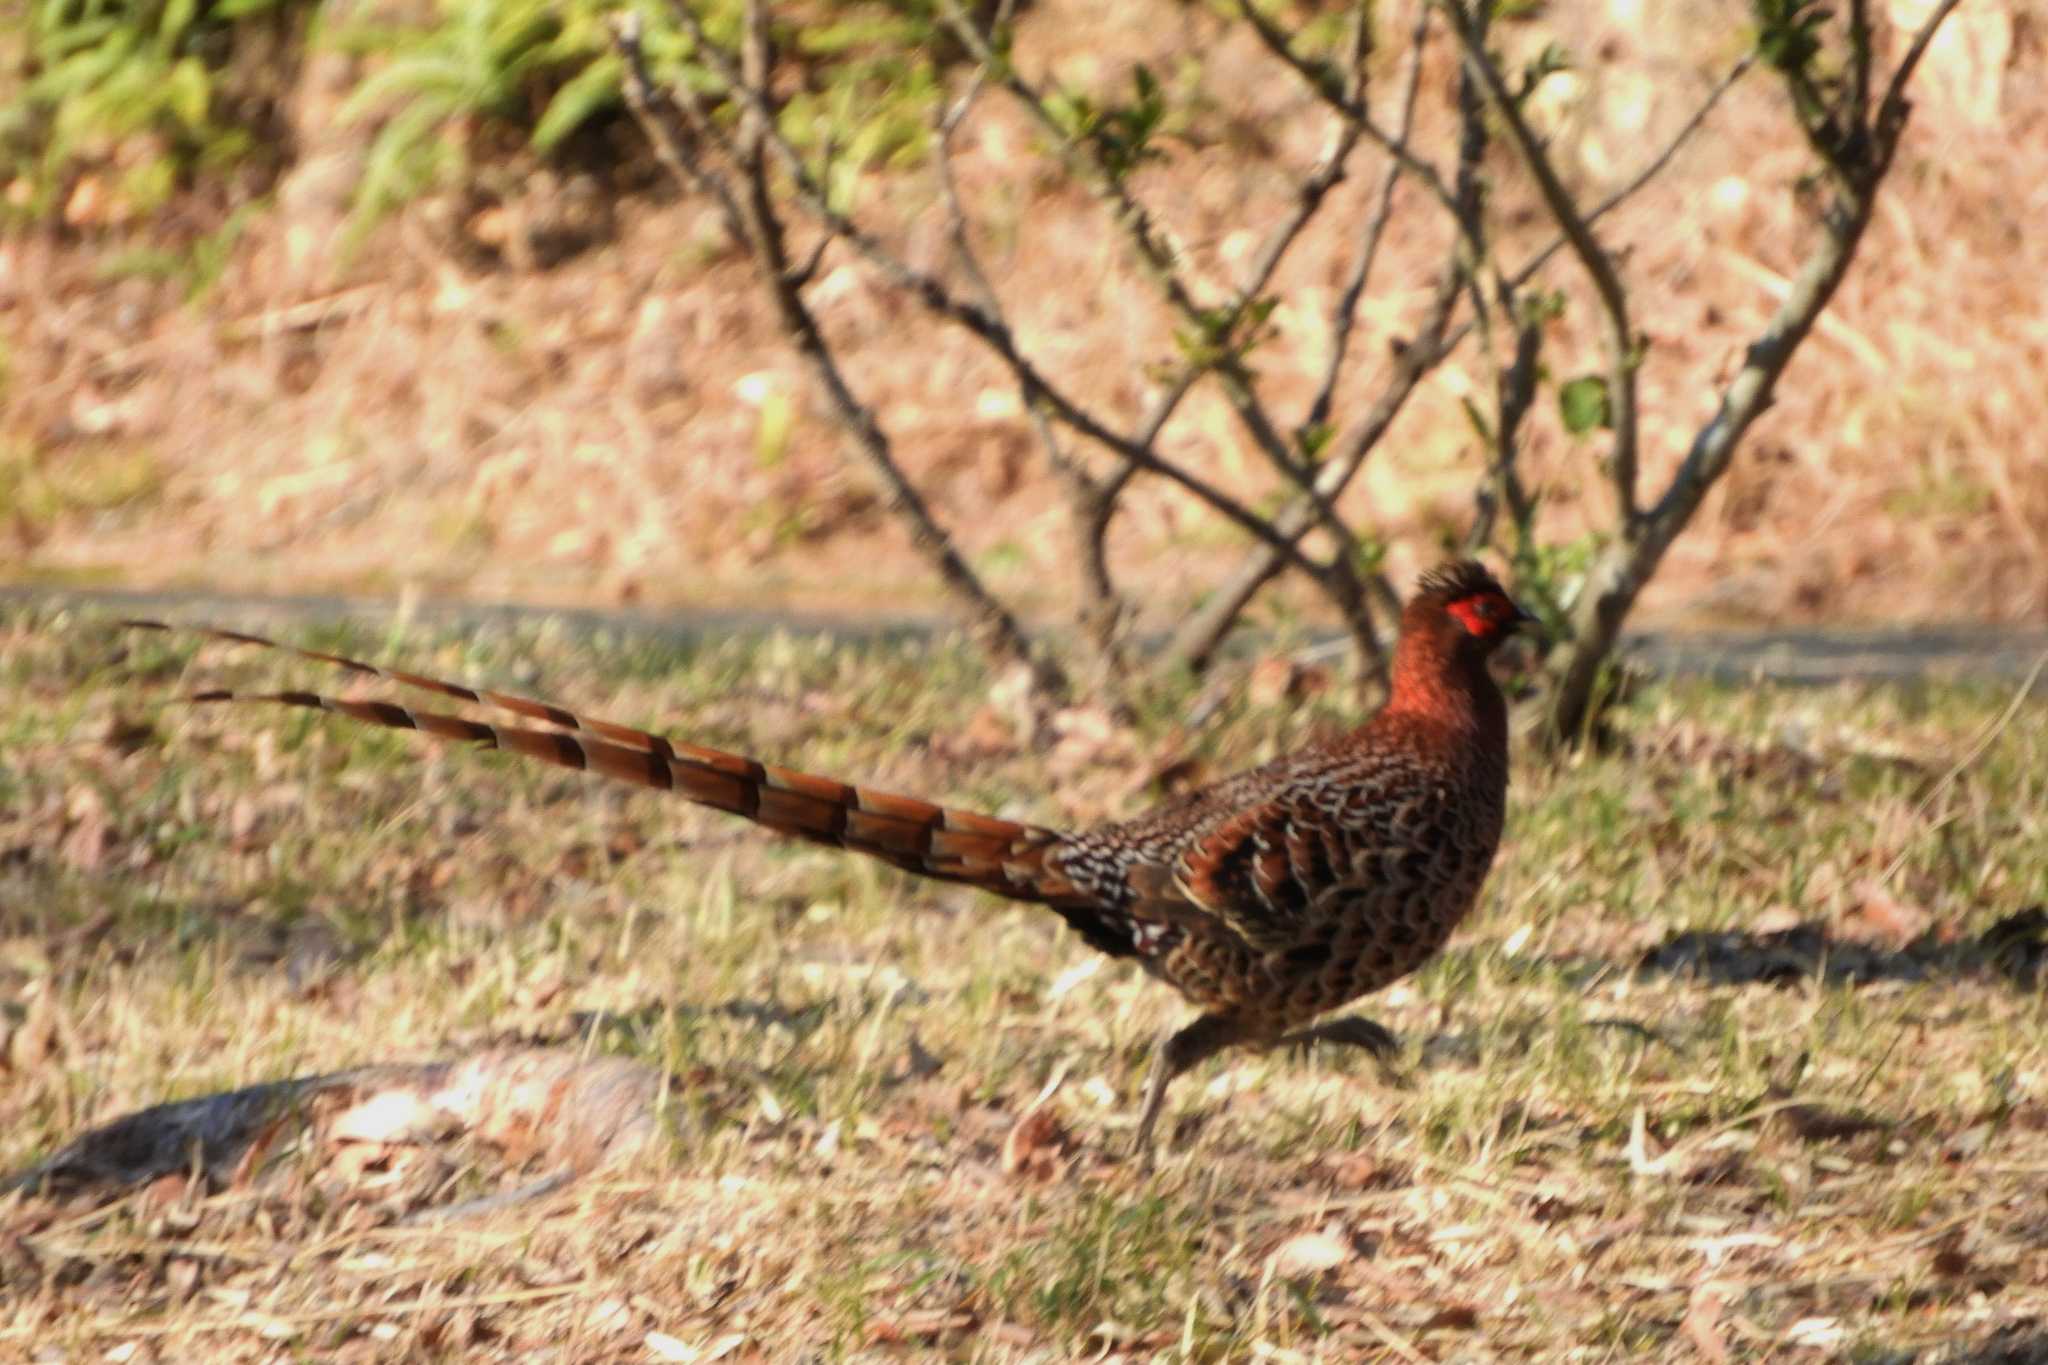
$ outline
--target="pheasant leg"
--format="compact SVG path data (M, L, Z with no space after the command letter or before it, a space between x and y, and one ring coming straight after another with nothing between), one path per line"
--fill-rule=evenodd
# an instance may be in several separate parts
M1206 1014L1169 1035L1156 1047L1145 1090L1145 1099L1133 1147L1142 1171L1149 1173L1153 1167L1153 1131L1170 1084L1179 1074L1248 1037L1243 1021L1229 1014Z
M1398 1054L1400 1047L1397 1037L1382 1025L1364 1016L1346 1016L1285 1035L1275 1045L1305 1049L1319 1042L1362 1047L1383 1061L1389 1060Z

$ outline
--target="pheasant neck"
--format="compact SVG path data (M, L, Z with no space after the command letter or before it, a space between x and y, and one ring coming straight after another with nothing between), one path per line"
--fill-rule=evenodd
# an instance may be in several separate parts
M1449 729L1504 744L1508 733L1505 700L1487 670L1485 660L1470 640L1453 628L1407 629L1398 643L1392 665L1390 695L1383 714L1423 718Z

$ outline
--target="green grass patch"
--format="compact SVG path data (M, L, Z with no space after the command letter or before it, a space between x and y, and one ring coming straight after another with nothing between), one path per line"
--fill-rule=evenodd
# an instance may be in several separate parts
M1161 1125L1174 1144L1150 1180L1121 1159L1150 1041L1184 1013L1164 987L1089 954L1050 917L768 835L655 795L310 714L175 705L193 687L342 689L348 678L266 653L121 632L104 620L13 607L0 618L0 1014L7 1068L0 1166L33 1161L95 1122L169 1098L362 1064L449 1056L511 1040L645 1061L673 1079L657 1155L588 1177L553 1200L436 1227L347 1212L313 1146L275 1159L279 1180L88 1215L34 1199L0 1207L23 1309L0 1352L51 1341L95 1356L144 1337L162 1359L242 1348L628 1356L744 1340L768 1358L1381 1358L1624 1359L1683 1354L1709 1330L1738 1358L1801 1359L2038 1335L2048 1296L2039 1178L2048 1167L2048 1051L2039 906L2048 905L2048 710L1985 686L1815 690L1659 685L1628 703L1605 753L1516 757L1509 836L1479 913L1429 967L1363 1006L1405 1040L1397 1077L1350 1053L1227 1057L1184 1078ZM987 742L991 678L955 643L839 647L789 635L668 645L547 630L319 629L293 639L523 693L811 769L1060 825L1150 801L1132 776L1173 746L1218 775L1343 720L1343 684L1309 704L1229 701L1201 736L1178 736L1193 684L1096 757ZM506 1154L468 1149L429 1183L443 1201L489 1189ZM1005 1160L1018 1120L1051 1083L1055 1131L1031 1163Z

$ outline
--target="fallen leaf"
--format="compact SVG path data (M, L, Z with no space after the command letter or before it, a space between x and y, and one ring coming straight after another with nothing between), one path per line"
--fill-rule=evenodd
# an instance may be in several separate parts
M1269 1258L1269 1264L1274 1274L1283 1278L1301 1278L1326 1272L1345 1262L1352 1254L1351 1245L1322 1231L1296 1235L1280 1245Z
M657 1361L702 1361L706 1356L679 1336L671 1336L666 1332L648 1332L641 1343Z
M144 747L155 738L155 731L147 721L126 717L116 713L108 719L98 735L99 742L106 747L124 755L133 753Z
M1827 1141L1854 1137L1866 1132L1883 1130L1889 1126L1886 1122L1849 1111L1808 1104L1790 1104L1779 1116L1801 1139L1812 1141Z
M1384 1165L1372 1155L1363 1152L1351 1153L1339 1162L1332 1172L1333 1183L1346 1188L1359 1189L1396 1187L1407 1183L1402 1171Z
M1814 1316L1797 1320L1783 1334L1782 1341L1787 1345L1827 1350L1839 1345L1847 1334L1840 1320L1833 1317Z
M1725 1307L1725 1294L1718 1281L1706 1280L1696 1285L1692 1292L1687 1312L1680 1325L1681 1332L1692 1344L1703 1360L1719 1365L1728 1359L1729 1351L1720 1327L1720 1319Z
M1286 658L1268 657L1255 664L1248 678L1246 691L1248 700L1254 705L1262 708L1271 707L1288 697L1292 689L1298 666Z
M938 1074L944 1068L944 1060L926 1050L914 1029L909 1036L904 1067L901 1073L889 1078L890 1083L919 1080Z
M1969 1273L1974 1266L1973 1257L1962 1247L1962 1231L1958 1229L1944 1238L1931 1260L1931 1267L1935 1274L1950 1278L1960 1277Z
M876 1345L930 1342L951 1335L971 1331L978 1325L978 1319L972 1314L963 1310L919 1310L873 1321L869 1326L869 1341Z
M8 1063L17 1072L32 1071L55 1057L59 1050L59 1029L56 1009L48 994L39 996L20 1025L15 1030L8 1047Z
M71 227L91 227L99 225L113 216L109 208L112 198L100 177L95 175L85 175L80 178L67 198L63 211L63 221Z
M1015 729L1008 717L994 705L984 704L970 717L957 742L957 751L964 757L989 758L1009 756L1016 753L1019 747Z
M561 994L567 984L561 965L553 961L543 961L535 966L515 992L512 1003L519 1009L534 1011L543 1010Z
M145 1209L155 1212L173 1208L186 1199L191 1179L187 1173L179 1172L162 1175L146 1186L140 1196L140 1202Z
M1837 938L1894 949L1903 948L1923 935L1932 921L1932 915L1923 908L1900 901L1875 880L1865 880L1857 886L1848 908L1837 918L1832 930Z
M1181 750L1178 746L1169 746L1164 756L1148 768L1139 770L1139 779L1132 784L1132 793L1155 789L1166 796L1180 795L1200 787L1209 779L1209 765L1200 758Z
M62 842L61 852L66 862L79 871L92 872L100 867L113 841L103 803L97 793L88 787L78 786L69 793L66 803L66 814L70 827Z
M200 1276L200 1265L196 1260L185 1258L172 1259L165 1270L164 1277L166 1286L175 1300L182 1301L190 1297L196 1290Z
M1943 1157L1952 1162L1967 1161L1979 1157L1996 1133L1996 1126L1988 1121L1974 1125L1955 1136L1943 1149Z
M1046 771L1054 777L1069 776L1088 767L1128 762L1133 755L1133 746L1129 736L1110 711L1101 705L1064 708L1051 716L1050 727L1055 739L1046 761Z
M1072 1141L1053 1102L1064 1075L1058 1072L1012 1128L1004 1140L1000 1167L1007 1176L1047 1181L1059 1173L1064 1163L1060 1160L1072 1148Z
M262 846L261 832L262 812L257 802L252 796L244 795L236 798L230 810L227 825L229 846L237 852L252 851Z
M1780 905L1771 907L1762 912L1750 922L1749 931L1758 936L1767 936L1785 933L1798 928L1805 922L1803 916L1789 907Z
M703 1347L694 1346L678 1337L659 1331L649 1331L642 1342L656 1360L671 1362L706 1362L724 1359L746 1342L745 1334L729 1334Z
M1631 1120L1630 1135L1626 1150L1629 1167L1635 1175L1659 1175L1667 1173L1663 1155L1652 1157L1649 1151L1645 1108L1639 1105L1635 1109Z

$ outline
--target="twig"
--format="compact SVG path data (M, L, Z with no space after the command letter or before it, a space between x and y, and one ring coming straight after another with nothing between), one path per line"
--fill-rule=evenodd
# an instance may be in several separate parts
M1405 136L1391 136L1374 121L1360 98L1328 79L1325 71L1295 54L1287 37L1253 3L1242 3L1237 7L1269 50L1298 73L1309 87L1427 188L1433 197L1456 217L1454 195L1435 167L1412 153Z
M1541 321L1527 316L1516 320L1514 360L1498 372L1496 386L1496 417L1491 482L1481 485L1476 496L1478 505L1473 526L1465 541L1468 553L1476 553L1491 542L1496 515L1505 506L1516 532L1515 559L1527 555L1533 540L1534 507L1516 469L1519 429L1534 405L1540 369ZM1513 308L1514 296L1506 281L1496 281L1505 308Z
M790 341L809 368L858 453L883 488L890 508L908 528L914 546L926 557L947 587L968 607L973 628L996 657L1027 667L1037 692L1050 699L1066 696L1070 686L1061 668L1034 649L1014 615L988 592L897 462L889 440L871 410L857 399L840 370L830 345L801 293L801 272L791 270L783 224L774 207L766 150L776 139L766 93L770 62L765 13L759 0L750 0L746 15L743 66L735 72L735 90L746 94L740 129L729 149L744 179L739 194L732 196L732 231L736 241L748 248ZM662 105L635 46L620 35L635 110L652 110ZM644 123L652 140L665 145L670 162L689 167L693 154L673 121L650 116Z
M1330 355L1315 394L1297 431L1301 436L1318 429L1328 421L1331 405L1355 327L1358 307L1371 275L1390 216L1396 185L1405 168L1400 159L1391 157L1380 184L1375 210L1362 231L1361 244L1331 320ZM1405 146L1410 135L1419 92L1421 71L1426 48L1429 6L1418 5L1415 26L1412 33L1397 138Z
M1064 447L1041 405L1019 376L1019 401L1039 438L1048 463L1065 490L1086 595L1077 615L1084 633L1097 652L1101 676L1095 685L1115 689L1124 670L1119 639L1121 625L1128 615L1128 606L1116 587L1106 552L1106 530L1115 494ZM952 141L988 82L992 66L985 59L978 64L964 92L947 108L935 131L933 160L946 209L947 235L962 272L986 312L1008 328L1001 300L973 247L952 159ZM1002 0L990 23L998 32L1010 19L1015 0ZM1126 471L1135 468L1128 461L1119 467Z
M1858 161L1829 160L1835 194L1820 219L1825 233L1797 274L1775 313L1748 349L1742 369L1724 387L1717 413L1698 431L1662 497L1594 560L1572 613L1572 637L1551 654L1547 667L1555 684L1547 704L1550 736L1567 742L1581 737L1590 719L1600 672L1618 640L1623 620L1665 553L1728 467L1744 433L1771 402L1776 383L1846 275L1874 208L1876 192L1896 153L1910 112L1904 89L1937 29L1960 0L1944 0L1922 25L1890 81L1871 125L1848 140Z
M1423 377L1447 354L1444 332L1459 291L1456 267L1447 271L1417 336L1396 352L1392 372L1378 398L1334 454L1317 468L1314 487L1321 498L1332 501L1357 473ZM1162 654L1162 667L1200 667L1213 653L1245 605L1286 561L1269 546L1255 547L1215 592L1206 606L1189 617ZM1272 517L1272 526L1282 537L1302 537L1314 525L1316 506L1306 497L1296 499ZM1393 595L1388 587L1374 595L1384 611ZM1367 653L1367 660L1377 668L1383 658L1383 647Z
M1637 504L1637 444L1636 341L1629 325L1626 294L1612 262L1563 185L1457 0L1438 0L1464 49L1465 63L1488 98L1527 170L1535 181L1547 207L1592 280L1601 302L1608 362L1608 395L1614 436L1608 471L1622 525L1630 525L1640 516Z
M1294 544L1275 533L1262 517L1207 480L1119 434L1068 396L1019 351L1008 328L981 308L957 296L936 277L905 262L849 218L833 209L799 155L768 119L765 143L788 177L799 205L833 235L843 239L895 286L907 292L930 311L967 329L1000 357L1036 401L1045 402L1058 420L1108 451L1174 483L1259 540L1274 548L1288 562L1320 583L1325 568L1303 556ZM748 107L765 110L766 93L744 87L729 56L712 44L697 18L681 0L673 6L680 23L703 47L706 59Z
M710 196L719 206L728 233L735 241L745 244L743 220L731 188L722 177L705 165L697 152L698 140L693 130L685 127L673 100L652 98L655 86L646 67L641 44L642 19L638 13L629 9L614 23L614 41L628 69L629 79L623 84L628 105L646 128L657 156L677 179Z
M1725 95L1755 65L1755 52L1748 52L1738 59L1669 142L1630 179L1599 202L1585 214L1584 221L1588 228L1596 225L1611 212L1638 192L1665 169L1683 147L1700 129ZM1561 232L1509 276L1509 282L1517 288L1529 282L1568 241L1567 235Z
M1915 36L1888 85L1877 114L1876 134L1888 168L1890 155L1895 149L1909 108L1904 91L1940 25L1957 6L1961 0L1943 0L1929 16Z
M1334 130L1331 145L1295 190L1293 209L1271 233L1255 257L1247 279L1217 318L1206 315L1177 269L1176 254L1158 229L1152 211L1132 194L1125 178L1088 151L1086 143L1067 136L1043 95L1007 65L1000 82L1058 143L1069 170L1085 177L1130 240L1135 256L1184 323L1217 352L1196 365L1216 370L1227 398L1253 443L1279 471L1315 499L1312 475L1270 418L1235 347L1237 327L1286 254L1344 176L1344 168L1361 135L1355 120L1342 120ZM994 64L997 55L957 2L945 6L957 36L985 64ZM1355 537L1321 498L1316 498L1320 515L1340 548L1330 570L1341 575ZM1349 81L1355 88L1370 33L1363 14L1353 32Z
M1324 501L1333 501L1349 483L1396 418L1420 381L1448 352L1445 331L1474 258L1484 251L1480 220L1481 168L1487 139L1481 109L1466 77L1460 92L1461 130L1456 190L1447 200L1458 233L1427 315L1414 338L1396 350L1394 367L1377 399L1316 473L1316 491ZM1251 552L1207 604L1184 622L1162 657L1162 667L1199 666L1212 655L1252 597L1281 568L1281 561L1263 547ZM1275 526L1290 537L1303 536L1315 521L1316 502L1300 497L1274 517ZM1377 575L1371 584L1383 612L1399 614L1399 599L1382 577ZM1376 674L1384 671L1384 652L1377 647L1367 653Z
M1085 176L1129 239L1136 257L1185 324L1204 333L1218 354L1191 363L1190 386L1205 368L1214 368L1235 413L1257 448L1285 475L1300 486L1337 544L1337 553L1324 565L1313 564L1293 549L1289 557L1331 596L1349 621L1371 639L1369 619L1360 622L1359 608L1364 598L1349 559L1356 537L1315 490L1312 472L1295 454L1264 408L1241 357L1234 351L1235 331L1285 255L1344 174L1344 167L1359 138L1355 125L1340 123L1329 148L1296 190L1294 210L1268 236L1244 282L1216 320L1206 316L1176 268L1175 252L1156 227L1153 213L1131 193L1122 176L1087 151L1084 144L1067 136L1042 94L1004 63L1000 83L1058 143L1069 170ZM956 3L946 6L956 35L986 66L995 67L998 59L985 37ZM1361 66L1368 33L1362 17L1353 39L1354 69ZM1260 538L1276 543L1268 526Z
M1872 32L1867 0L1849 0L1850 79L1852 88L1850 112L1850 126L1859 130L1867 126L1869 108L1871 64L1873 59Z

